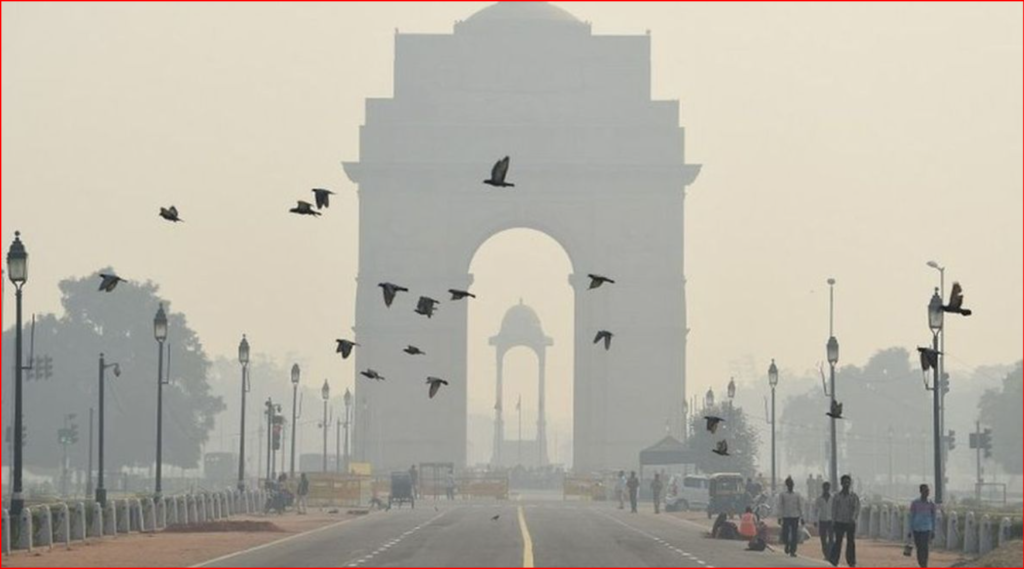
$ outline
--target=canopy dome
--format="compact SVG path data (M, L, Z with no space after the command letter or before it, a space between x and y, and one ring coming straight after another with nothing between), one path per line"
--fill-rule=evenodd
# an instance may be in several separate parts
M495 3L479 11L467 18L466 23L498 22L552 22L572 24L579 24L583 23L566 10L555 6L547 2L509 1Z

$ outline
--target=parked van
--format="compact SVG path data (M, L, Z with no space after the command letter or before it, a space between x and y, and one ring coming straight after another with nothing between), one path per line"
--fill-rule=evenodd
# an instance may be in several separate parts
M710 502L710 481L708 477L699 475L688 475L684 476L674 476L668 486L670 490L666 498L666 511L695 511L706 510Z

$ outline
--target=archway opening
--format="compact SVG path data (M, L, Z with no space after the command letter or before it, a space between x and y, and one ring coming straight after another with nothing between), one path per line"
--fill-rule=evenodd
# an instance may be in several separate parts
M492 465L495 456L497 415L500 402L504 439L507 443L503 465L514 466L518 462L519 416L521 411L523 443L537 444L540 404L539 382L542 366L545 373L546 456L550 465L572 467L575 294L567 279L573 272L572 261L563 246L545 233L530 229L509 229L493 235L478 248L469 267L474 278L473 291L479 297L470 303L468 318L468 463L472 465ZM510 310L521 314L528 311L512 310L522 305L535 315L543 334L552 341L541 356L528 346L510 346L504 358L503 387L500 397L497 391L499 367L496 347L491 340L499 335ZM516 410L521 396L521 410ZM523 461L529 465L537 461Z

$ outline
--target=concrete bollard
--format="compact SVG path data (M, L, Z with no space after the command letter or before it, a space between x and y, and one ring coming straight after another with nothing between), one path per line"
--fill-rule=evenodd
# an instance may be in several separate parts
M874 505L869 508L869 537L872 539L879 539L881 530L880 517L880 508Z
M946 543L945 538L945 519L943 510L939 508L936 509L935 536L933 543L935 544L935 548L944 548Z
M889 536L891 519L889 506L884 505L880 508L879 517L880 522L879 529L879 539L887 540Z
M98 503L93 503L86 513L86 539L92 538L99 539L104 538L104 516L102 506Z
M903 513L902 528L900 539L903 541L912 543L912 525L910 508L906 508Z
M904 537L902 532L903 526L903 515L901 507L893 507L890 514L891 515L888 540L894 542L902 542Z
M115 501L115 509L117 513L117 534L130 534L132 530L131 517L131 510L127 500L123 500L121 501Z
M70 549L71 541L71 526L70 511L67 505L63 503L50 508L54 523L54 542L63 544L68 549ZM55 516L52 512L56 509Z
M188 519L190 524L196 524L201 523L199 516L199 510L197 502L196 497L192 495L188 495Z
M53 520L52 513L49 507L44 506L35 511L38 518L36 530L33 539L35 546L45 546L52 551L53 541Z
M196 497L196 501L197 517L198 523L205 523L208 521L207 514L207 507L206 500L204 495L201 494Z
M151 533L157 531L157 506L153 499L147 497L143 500L141 505L142 513L142 531Z
M7 509L3 509L2 516L2 555L6 556L11 553L11 527L9 511Z
M868 537L870 530L870 508L865 507L861 509L858 521L856 532L857 537L863 539Z
M102 507L102 512L101 516L103 521L102 524L103 536L109 536L116 537L118 532L117 508L115 501L108 501L106 505Z
M29 508L25 508L21 514L19 522L18 540L15 545L15 549L31 552L34 548L34 544L33 540L35 532L33 522L33 516Z
M209 522L215 520L214 503L213 505L212 495L206 494L202 494L203 501L205 517L205 521Z
M1002 547L1011 540L1010 532L1012 525L1012 521L1008 518L1004 517L1000 522L998 534L998 547Z
M983 556L994 550L996 541L994 533L995 528L990 517L986 515L982 517L979 532L979 554Z
M948 517L946 537L946 549L950 551L955 551L959 550L961 544L960 537L961 534L958 514L955 512L951 512Z
M979 533L974 514L970 512L966 514L963 526L963 538L964 546L963 550L965 554L975 554L979 551L978 542Z
M140 500L133 498L128 501L130 526L129 527L130 531L136 533L141 533L145 531L142 505Z
M161 496L153 501L153 528L155 531L164 529L166 526L166 500Z

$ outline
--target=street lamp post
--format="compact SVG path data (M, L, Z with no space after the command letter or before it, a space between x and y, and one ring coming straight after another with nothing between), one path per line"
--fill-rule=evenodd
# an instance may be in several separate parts
M7 256L8 277L16 289L15 372L15 402L14 457L13 490L11 502L11 514L14 519L19 519L24 507L23 486L23 389L23 322L23 288L28 278L28 254L20 238L20 232L15 232L15 240L10 247Z
M944 361L946 332L944 328L939 335L940 339L938 351L938 372L941 379L940 408L940 420L939 424L941 433L946 433L945 412L945 400L948 389L948 380L945 370ZM945 283L945 275L946 267L933 260L928 262L927 266L939 272L940 280L939 296L944 298L946 294ZM942 446L942 458L943 470L945 473L947 462L949 448L948 443Z
M940 373L939 366L933 366L934 378L932 387L933 395L933 420L935 484L935 504L943 504L944 476L943 472L942 449L941 404L942 380ZM943 301L937 288L928 305L929 326L933 334L933 350L940 352L939 339L944 327L944 316Z
M328 380L325 380L321 393L323 401L323 447L322 472L327 473L328 471L328 446L329 430L328 407L330 396L330 388Z
M779 381L779 372L775 360L773 359L768 371L768 377L771 390L771 473L772 493L775 494L777 489L777 466L776 435L776 391Z
M293 404L292 415L291 446L290 476L293 480L295 478L296 458L296 444L297 422L297 409L298 389L301 377L301 370L299 364L294 364L291 371L291 381L293 388Z
M350 440L349 433L351 418L351 410L353 397L351 391L347 389L344 396L345 415L344 432L344 469L343 474L350 474Z
M239 346L239 362L242 368L241 403L241 419L240 442L238 477L238 489L241 493L245 491L245 452L246 430L246 398L249 391L248 372L248 368L250 360L250 346L245 335L243 338Z
M104 507L107 502L107 494L104 481L105 467L105 378L106 370L112 368L115 376L120 378L121 372L120 364L107 364L105 358L104 354L100 354L99 363L99 406L98 429L98 463L96 497L95 501Z
M839 343L834 332L834 297L835 279L828 279L830 290L830 322L829 326L830 334L826 349L830 370L830 379L828 396L830 400L830 410L836 402L836 367L839 361ZM839 487L838 482L838 461L837 418L833 415L830 419L830 467L829 471L831 487L834 489Z
M165 384L164 371L164 345L168 335L168 319L162 303L161 303L154 319L154 336L158 344L158 359L157 436L155 496L158 503L162 495L162 459L163 437L162 418L163 388Z

